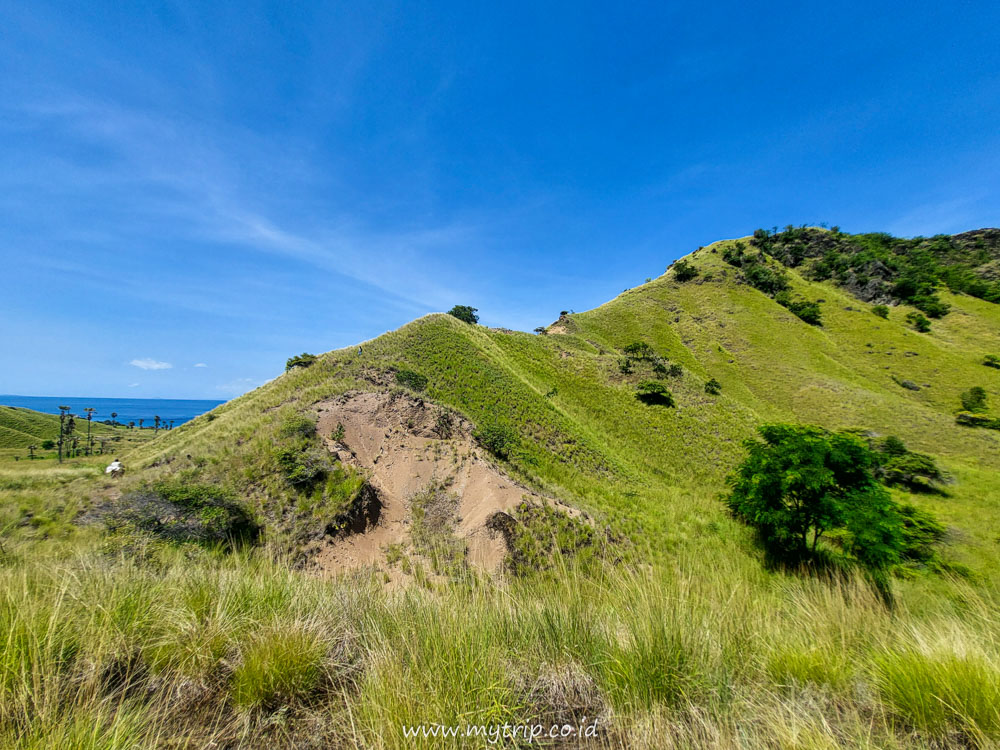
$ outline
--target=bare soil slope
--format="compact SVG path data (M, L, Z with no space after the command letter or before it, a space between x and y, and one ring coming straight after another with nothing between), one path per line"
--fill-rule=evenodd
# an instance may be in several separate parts
M457 499L448 525L455 537L466 545L466 562L474 568L492 575L501 572L506 551L503 536L486 526L489 518L499 512L509 512L523 500L535 503L560 503L528 489L504 474L474 442L470 423L447 410L417 398L395 392L352 392L318 405L318 432L327 446L343 462L365 470L381 504L367 528L326 543L313 560L323 573L334 573L364 565L384 570L394 580L400 573L386 562L386 551L392 545L412 548L413 498L438 486Z

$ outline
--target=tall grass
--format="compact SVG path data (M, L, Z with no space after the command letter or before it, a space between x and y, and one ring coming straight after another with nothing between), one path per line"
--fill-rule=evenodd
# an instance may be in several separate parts
M733 556L708 569L687 556L633 572L605 569L584 574L571 569L537 581L459 583L393 592L364 576L328 582L295 572L259 553L186 558L167 554L143 564L82 552L74 557L19 559L0 570L0 746L35 747L253 746L295 747L310 742L362 747L411 747L401 727L420 723L479 724L599 719L598 745L771 747L777 736L798 747L886 746L942 747L999 742L996 627L984 638L981 622L1000 621L1000 602L980 592L964 591L961 611L889 612L862 580L839 585L767 574Z

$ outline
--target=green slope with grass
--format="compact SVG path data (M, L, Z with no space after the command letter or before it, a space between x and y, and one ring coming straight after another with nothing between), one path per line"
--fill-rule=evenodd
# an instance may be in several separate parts
M246 487L245 477L267 474L268 448L283 416L348 390L398 387L392 373L405 368L428 378L421 395L462 412L478 426L501 425L519 436L508 463L523 479L593 512L623 532L641 537L659 551L684 543L710 547L737 533L714 498L741 454L741 443L764 421L799 421L835 429L858 428L902 438L911 449L931 454L954 479L947 499L918 497L911 500L938 512L944 522L965 529L952 551L956 559L989 573L998 562L992 535L1000 525L1000 508L991 497L1000 465L1000 433L956 425L961 391L980 384L1000 407L1000 371L982 366L983 354L1000 350L1000 306L968 296L939 292L952 308L928 333L918 333L905 321L907 307L893 307L886 320L834 282L813 282L788 269L792 293L821 304L823 326L808 325L765 294L739 280L740 271L721 259L730 241L696 251L687 260L700 274L680 283L671 271L591 311L564 317L553 329L567 332L537 335L471 326L446 315L430 315L365 344L360 356L354 347L325 354L311 367L292 370L263 387L181 427L137 453L135 459ZM682 366L682 375L661 379L674 395L675 408L646 405L635 397L636 384L653 376L647 363L637 363L630 374L619 369L625 346L643 341L667 361ZM705 382L713 377L722 385L719 396L705 393Z
M46 440L59 440L59 416L47 414L24 408L5 406L0 406L0 448L26 448L31 445L37 445ZM91 422L92 436L109 436L115 434L115 427L97 422ZM86 436L86 420L76 417L75 437Z
M981 385L993 416L1000 414L1000 370L982 365L986 354L1000 354L1000 306L961 290L982 290L968 274L991 273L977 234L928 246L936 265L888 264L911 245L838 236L833 246L811 232L781 236L759 261L771 276L729 262L740 240L720 242L691 254L683 282L675 269L591 311L562 317L543 335L493 330L432 314L358 347L332 351L129 452L124 482L104 478L97 463L46 469L25 461L0 467L0 632L9 634L0 655L0 745L15 747L468 747L484 741L406 737L406 725L599 724L593 747L695 748L988 748L1000 744L1000 432L957 425L961 392ZM307 416L316 404L348 391L415 388L423 397L463 413L520 479L584 509L626 543L623 563L582 565L567 557L546 573L495 580L461 576L392 590L365 570L330 581L311 574L298 548L357 496L364 479L320 452ZM741 442L766 421L802 422L897 436L911 449L928 454L951 477L942 494L912 494L894 487L893 498L931 512L947 529L938 553L948 566L910 566L891 580L896 605L891 610L861 574L827 577L767 568L751 531L728 516L721 498L726 476L743 456ZM261 536L242 548L119 534L98 521L109 498L162 482L163 497L186 498L184 523L226 520L219 510L238 504L258 524ZM875 313L882 294L913 269L947 283L917 301L950 306L924 333L916 331L904 304ZM644 380L668 387L675 406L646 403L635 396ZM822 325L811 325L792 312L795 300L818 303ZM784 274L786 299L745 282ZM860 284L872 261L887 266L877 288ZM956 276L941 264L954 255L963 263ZM813 262L827 262L833 274L819 279ZM853 292L876 289L869 303Z

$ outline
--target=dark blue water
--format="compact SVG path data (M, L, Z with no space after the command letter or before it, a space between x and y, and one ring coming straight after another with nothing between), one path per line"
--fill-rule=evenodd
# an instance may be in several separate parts
M70 406L70 414L85 416L84 409L90 407L96 409L92 419L101 422L111 419L111 413L116 411L115 421L126 424L133 420L137 425L140 419L144 420L144 426L153 424L154 416L159 416L163 422L169 423L172 419L175 427L225 402L214 400L113 398L47 397L0 395L0 405L26 408L45 413L58 414L60 405Z

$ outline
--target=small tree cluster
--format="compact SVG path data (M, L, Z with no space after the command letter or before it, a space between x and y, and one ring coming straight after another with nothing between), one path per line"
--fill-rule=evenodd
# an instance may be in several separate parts
M782 291L775 295L774 300L805 322L811 325L822 326L821 313L820 307L818 303L804 300L792 300L788 291Z
M693 279L698 276L699 272L695 266L683 258L672 265L675 279L680 282L686 282Z
M988 354L984 356L983 365L993 368L1000 369L1000 356L991 354Z
M722 387L720 382L713 377L705 383L704 389L707 394L712 395L720 395Z
M478 324L479 318L476 314L479 309L466 305L456 305L447 313L461 321L473 325Z
M885 305L874 305L871 312L878 317L885 319L888 319L889 313L889 307Z
M286 362L286 372L296 368L305 368L314 364L317 360L317 355L306 353L301 354L290 358Z

